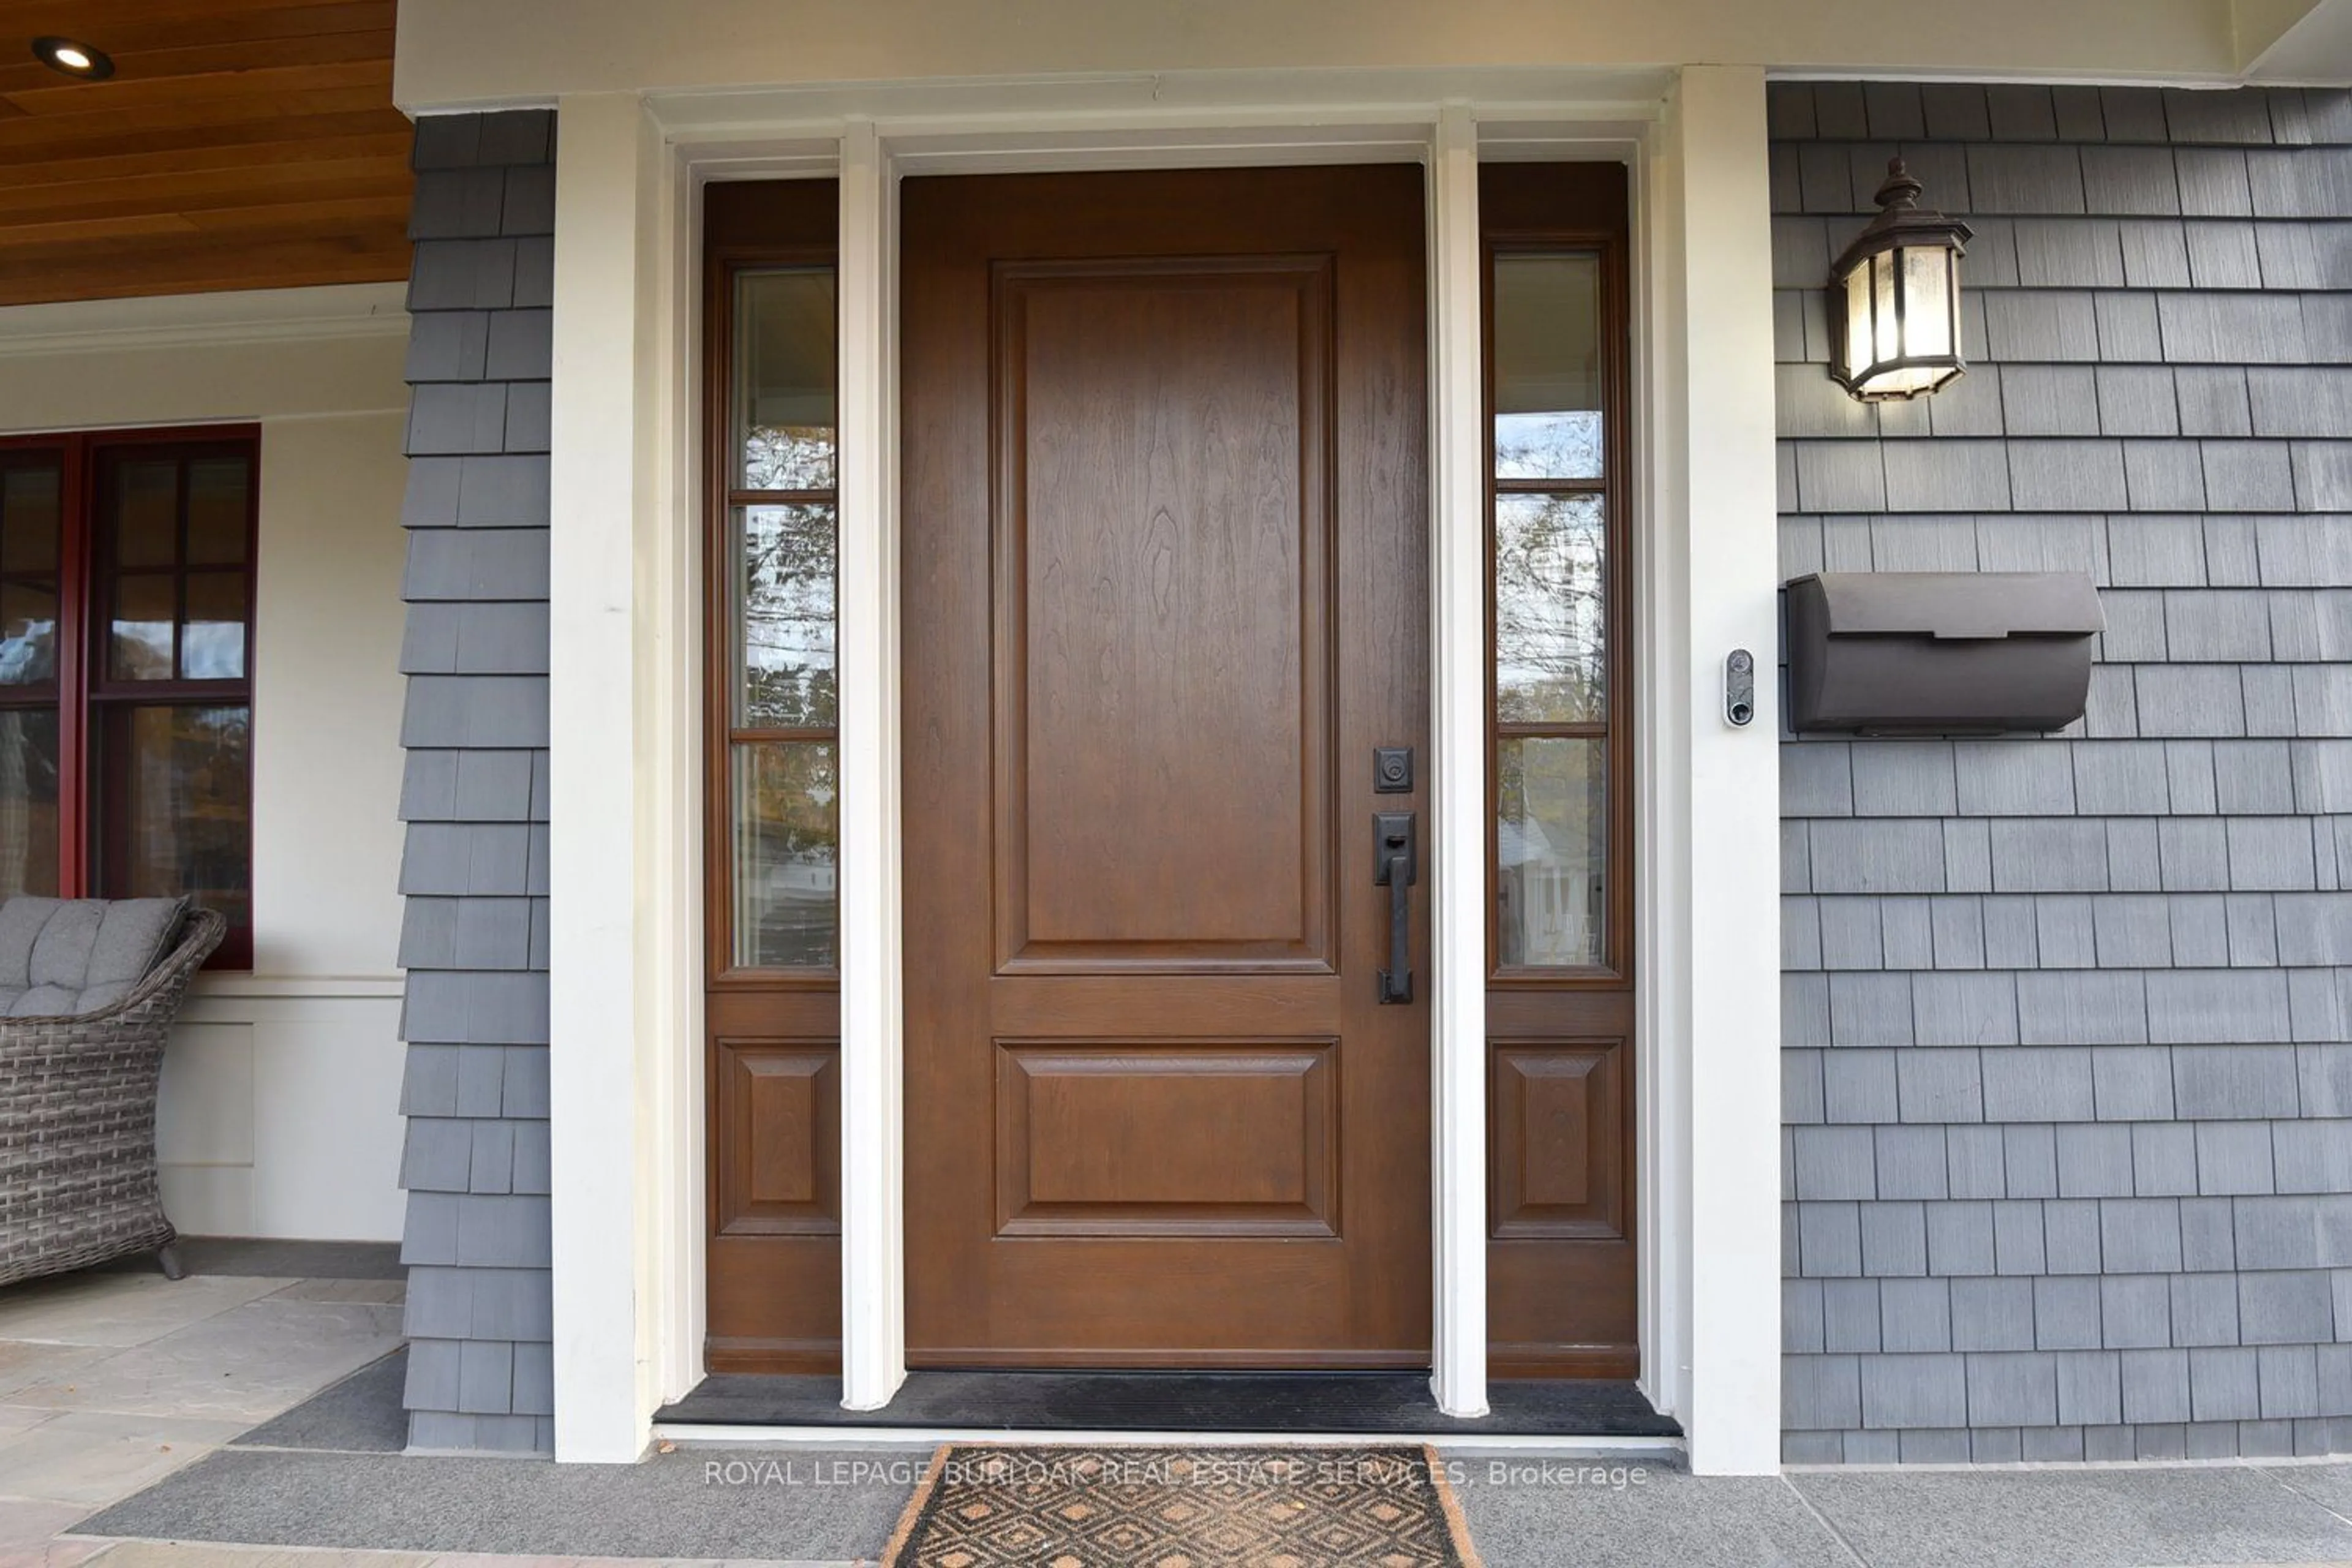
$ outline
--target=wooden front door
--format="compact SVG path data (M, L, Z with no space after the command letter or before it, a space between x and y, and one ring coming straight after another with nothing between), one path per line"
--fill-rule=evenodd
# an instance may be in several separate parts
M1374 813L1407 814L1427 839L1428 610L1423 189L1419 168L1386 166L908 179L902 195L906 1273L909 1363L919 1365L1347 1367L1426 1364L1431 1341L1427 877L1408 884L1410 999L1387 999L1392 889L1377 882ZM1410 788L1377 793L1375 747L1412 749Z

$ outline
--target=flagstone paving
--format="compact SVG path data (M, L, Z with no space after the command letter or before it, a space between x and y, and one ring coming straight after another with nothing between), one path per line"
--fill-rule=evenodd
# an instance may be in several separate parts
M398 1363L374 1365L398 1345L402 1291L398 1279L199 1273L177 1282L117 1269L0 1289L0 1568L698 1568L872 1562L907 1494L921 1452L901 1449L890 1467L862 1458L856 1485L839 1484L852 1458L828 1453L686 1447L635 1466L602 1468L280 1447L337 1401L374 1405L393 1396ZM1654 1456L1601 1463L1452 1455L1454 1487L1485 1568L1643 1568L1822 1564L1835 1568L2352 1568L2352 1463L1792 1470L1777 1479L1695 1479ZM367 1367L374 1368L286 1425L255 1429ZM619 1554L528 1555L553 1544ZM447 1550L467 1544L518 1548L509 1555ZM760 1555L659 1555L697 1547ZM362 1550L366 1542L425 1550Z
M391 1351L400 1343L400 1282L199 1273L173 1282L157 1272L92 1270L0 1289L0 1568L61 1568L104 1554L123 1568L138 1563L110 1542L59 1537L94 1510L141 1490Z

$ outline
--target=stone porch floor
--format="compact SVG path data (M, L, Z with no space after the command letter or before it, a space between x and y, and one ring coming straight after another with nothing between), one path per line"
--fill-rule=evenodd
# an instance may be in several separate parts
M201 1271L176 1282L164 1279L148 1258L0 1289L0 1563L69 1563L119 1550L103 1542L55 1539L97 1509L131 1495L398 1347L403 1286L397 1278L310 1278L298 1274ZM310 1257L346 1261L352 1249L227 1247L194 1240L183 1250L254 1267Z
M196 1244L191 1277L175 1284L138 1265L0 1289L0 1568L522 1568L526 1563L685 1568L872 1560L908 1492L905 1450L856 1485L809 1483L826 1465L875 1460L875 1451L686 1449L629 1468L595 1469L513 1459L415 1458L375 1450L272 1447L288 1424L253 1431L397 1347L402 1286L384 1258L373 1268L304 1268L333 1250L255 1244ZM1833 1568L2175 1568L2212 1563L2352 1566L2352 1463L1793 1471L1779 1479L1699 1480L1650 1459L1612 1464L1640 1480L1568 1479L1574 1461L1523 1460L1522 1479L1499 1479L1485 1456L1463 1458L1459 1496L1486 1568L1813 1565ZM389 1382L381 1368L335 1394ZM749 1460L732 1478L713 1463Z

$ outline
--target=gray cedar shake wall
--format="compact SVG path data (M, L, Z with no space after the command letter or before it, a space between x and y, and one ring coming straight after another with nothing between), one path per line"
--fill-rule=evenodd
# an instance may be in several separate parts
M547 876L549 419L554 126L549 111L427 118L417 125L410 312L407 530L404 820L408 824L402 878L408 1054L404 1085L408 1371L411 1447L434 1450L533 1450L551 1447L548 1080Z
M2053 740L1784 743L1785 1452L1789 1461L1982 1461L2303 1454L2352 1448L2352 97L2303 90L2208 92L2022 87L1783 84L1770 99L1783 571L2084 569L2100 583L2106 622L2085 723ZM1871 411L1827 379L1822 281L1898 148L1936 203L1977 226L1966 268L1969 374L1932 402Z

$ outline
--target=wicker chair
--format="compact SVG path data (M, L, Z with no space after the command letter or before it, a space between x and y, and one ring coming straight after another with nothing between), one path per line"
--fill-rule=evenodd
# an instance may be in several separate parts
M176 1280L182 1274L173 1247L177 1234L163 1210L157 1182L155 1128L157 1091L165 1043L189 981L226 935L226 921L217 912L195 910L182 923L171 949L119 1003L72 1016L0 1016L0 1284L95 1265L129 1254L155 1250L164 1274Z

